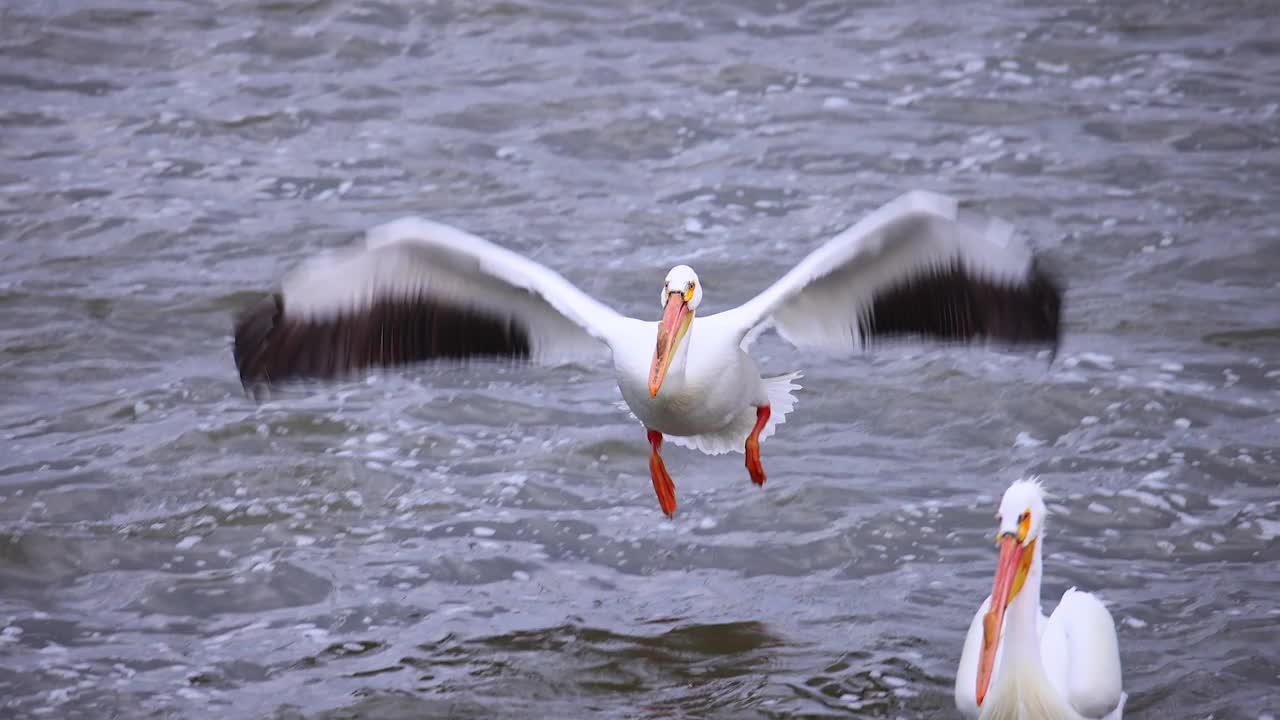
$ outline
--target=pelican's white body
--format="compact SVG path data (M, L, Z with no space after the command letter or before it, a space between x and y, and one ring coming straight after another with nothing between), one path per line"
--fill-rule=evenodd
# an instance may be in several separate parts
M667 436L676 444L712 454L743 450L743 443L755 423L757 406L770 405L773 413L760 435L761 441L771 435L793 407L795 400L791 393L800 387L792 383L800 374L764 379L754 359L740 347L741 339L733 329L713 317L695 321L678 347L658 396L650 398L648 377L658 331L658 323L647 323L648 333L630 333L613 348L613 359L620 391L627 406L642 424Z
M1012 485L1002 504L1002 517L1006 522L1027 507L1036 507L1034 555L1022 589L1008 605L989 689L980 708L977 703L976 688L979 660L983 643L983 620L992 599L988 596L974 615L967 634L956 676L955 693L956 706L966 718L986 720L1121 720L1125 701L1117 636L1111 614L1096 596L1071 588L1065 592L1052 616L1044 617L1040 603L1044 508L1038 484L1024 481Z
M626 347L614 350L614 363L622 396L637 418L648 427L668 435L689 436L723 428L751 406L767 404L767 397L758 367L751 357L737 347L732 338L715 336L712 329L695 320L675 353L659 394L651 399L648 387L648 376L658 330L655 322L648 337L640 336L634 341L627 339Z

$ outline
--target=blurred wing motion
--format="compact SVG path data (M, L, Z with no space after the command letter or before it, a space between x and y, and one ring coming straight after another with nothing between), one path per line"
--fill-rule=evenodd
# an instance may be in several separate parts
M758 447L794 406L795 374L764 379L745 349L758 332L770 326L798 347L849 351L865 347L872 338L906 334L945 339L1040 342L1057 348L1061 294L1008 224L960 209L954 198L918 191L900 196L807 256L772 286L741 307L694 321L704 291L691 267L678 265L669 270L661 290L661 321L645 322L621 316L542 265L455 228L417 218L402 219L370 230L363 246L306 262L283 280L281 292L264 297L235 320L234 356L243 384L254 394L262 386L296 377L331 377L359 369L443 358L501 357L547 361L570 359L608 345L622 398L649 434L651 476L664 513L675 511L674 485L658 453L664 436L713 454L741 448L754 484L766 482Z
M362 245L306 262L283 279L281 292L267 296L240 315L235 322L234 357L245 387L300 377L328 377L371 366L388 366L438 358L505 357L547 362L586 355L634 322L588 296L549 268L448 225L407 217L372 229Z
M707 319L730 325L749 341L771 324L786 341L798 347L848 352L864 348L875 338L904 335L954 340L982 339L1010 343L1045 343L1057 349L1062 290L1037 266L1030 250L1007 222L959 208L956 199L927 191L911 191L895 199L814 251L764 292L738 308Z

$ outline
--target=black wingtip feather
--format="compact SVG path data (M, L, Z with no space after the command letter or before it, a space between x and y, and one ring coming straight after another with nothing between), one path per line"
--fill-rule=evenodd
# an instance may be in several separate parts
M235 319L233 355L244 387L256 395L259 388L292 379L311 378L331 378L375 366L387 367L435 359L463 359L479 357L527 359L531 349L528 331L510 319L425 297L375 301L371 306L320 319L296 319L288 316L285 299L279 293L267 296L246 307Z
M1059 273L1041 258L1035 258L1032 263L1029 275L1030 279L1028 286L1032 294L1034 306L1040 308L1042 320L1045 330L1046 340L1051 340L1049 363L1053 363L1061 346L1063 329L1061 320L1066 286Z
M238 315L235 321L233 354L242 383L247 388L256 381L268 380L261 359L263 354L270 346L273 333L283 314L283 298L279 293L275 293L263 297L243 309ZM254 377L260 374L264 376Z
M1051 363L1061 341L1062 282L1037 260L1031 266L1024 282L1016 285L999 283L970 272L959 261L921 274L875 296L870 312L859 322L864 342L896 336L917 336L941 340L965 342L984 340L1011 345L1037 344L1049 346Z

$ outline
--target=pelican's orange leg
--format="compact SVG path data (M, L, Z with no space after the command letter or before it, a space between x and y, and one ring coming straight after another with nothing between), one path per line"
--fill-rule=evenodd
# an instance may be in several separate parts
M746 456L746 466L753 482L761 487L766 481L766 475L761 462L759 443L759 434L765 426L771 415L771 408L767 405L757 407L757 418L755 426L747 439L745 448Z
M648 430L648 439L652 448L649 462L654 488L663 512L669 517L673 516L676 507L675 490L674 483L666 469L659 452L663 439L662 433L654 430Z

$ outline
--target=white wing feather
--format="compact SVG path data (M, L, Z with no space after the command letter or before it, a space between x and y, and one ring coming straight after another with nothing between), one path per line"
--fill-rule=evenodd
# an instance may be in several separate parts
M1018 283L1026 277L1032 254L1008 222L958 208L957 200L934 192L911 191L878 208L857 224L823 244L762 293L738 308L705 318L707 322L729 323L748 341L757 335L751 331L770 321L782 337L797 347L848 352L863 346L858 320L870 310L876 294L895 286L914 273L960 261L971 271L994 280Z
M370 305L378 300L426 296L517 322L528 332L533 358L544 363L581 356L599 350L599 341L612 345L616 335L636 320L624 317L580 290L554 271L527 258L451 226L409 216L369 229L364 245L309 260L285 277L282 286L289 316L322 319Z
M1122 689L1122 674L1117 635L1112 617L1100 600L1093 595L1070 588L1064 593L1057 607L1045 624L1042 636L1042 660L1050 680L1075 711L1085 718L1119 718L1117 711L1126 697Z
M954 697L957 708L966 719L975 720L980 716L980 709L977 703L976 690L978 667L983 640L983 616L990 607L990 596L988 596L975 613L968 629L956 675L954 690ZM995 668L999 667L1001 654L998 647Z

